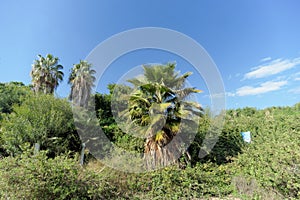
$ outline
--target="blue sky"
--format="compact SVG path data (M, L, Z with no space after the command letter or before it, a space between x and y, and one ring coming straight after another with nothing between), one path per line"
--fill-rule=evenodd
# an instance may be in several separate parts
M222 76L226 93L226 108L233 108L249 106L259 108L292 105L300 101L300 1L294 0L255 0L241 1L237 0L217 1L201 1L197 0L185 1L154 0L148 1L135 0L121 1L112 0L90 1L57 0L47 1L34 0L24 1L10 0L12 1L1 1L0 12L0 82L19 81L29 84L31 66L38 53L44 55L50 53L60 58L60 63L64 66L65 80L59 87L56 93L60 96L66 96L70 90L67 81L70 68L81 59L85 58L97 45L114 34L134 28L149 27L161 27L176 30L192 38L204 47L216 64ZM133 52L120 58L111 65L101 83L97 87L99 91L104 91L107 83L116 81L131 68L141 64L176 61L179 69L183 72L192 70L192 66L180 57L166 52L151 50L147 50L139 52ZM191 84L204 90L198 100L208 106L211 94L207 90L204 82L199 74L195 74L189 79Z

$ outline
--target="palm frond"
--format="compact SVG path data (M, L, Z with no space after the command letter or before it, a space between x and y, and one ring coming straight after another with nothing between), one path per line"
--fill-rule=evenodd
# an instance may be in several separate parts
M179 90L175 90L174 92L176 95L180 100L184 99L193 93L201 93L202 91L203 90L199 90L194 88L186 88Z

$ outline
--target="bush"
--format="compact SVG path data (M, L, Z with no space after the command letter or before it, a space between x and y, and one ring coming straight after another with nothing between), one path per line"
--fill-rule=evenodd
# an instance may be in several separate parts
M13 108L14 112L6 115L4 120L2 122L0 132L0 142L2 141L4 148L11 154L22 153L20 146L24 143L29 142L32 146L35 143L39 143L42 150L49 149L49 154L54 155L70 151L68 150L77 151L80 149L80 143L78 135L75 130L73 116L69 103L63 99L57 99L51 95L35 95L30 97L29 97L19 106L14 106Z
M213 163L207 163L203 164L199 164L194 167L188 167L183 170L174 165L159 170L136 174L132 173L121 172L108 168L101 170L102 176L106 176L106 181L111 187L115 188L115 193L119 197L115 199L181 199L206 198L214 196L217 197L226 197L233 192L233 187L231 184L231 176L229 168L225 165L221 165L219 166ZM93 163L94 164L89 163L88 168L96 169L97 164Z
M31 94L33 93L31 92L29 87L20 82L11 82L9 83L0 83L0 121L1 119L1 113L11 113L13 110L13 105L15 104L20 105L23 99L27 96Z
M36 155L31 154L32 151L27 150L21 155L14 157L6 157L1 160L0 165L1 170L0 173L0 198L3 199L81 199L106 199L115 198L114 193L115 189L113 188L104 181L104 177L89 170L80 167L77 160L69 158L66 156L58 156L52 159L46 156L47 152L45 151L41 151Z
M234 181L240 180L236 185L241 186L245 180L249 181L253 180L256 184L256 187L248 188L253 191L250 193L245 190L241 190L237 187L238 192L251 197L255 196L260 199L265 199L267 195L273 194L274 198L278 199L289 198L300 199L300 172L299 174L300 158L299 148L300 146L300 128L299 124L300 118L300 113L295 108L295 107L277 108L268 108L257 113L247 121L240 121L239 124L245 123L247 130L250 130L252 134L252 143L244 147L242 152L239 156L235 158L231 166L232 171L235 175ZM242 179L235 177L243 177Z
M213 163L205 163L203 164L198 164L194 167L188 167L183 170L178 168L174 166L168 167L162 170L156 171L151 173L150 178L150 190L147 196L149 200L150 199L159 199L163 198L168 199L185 199L215 197L225 197L232 193L233 189L231 182L231 178L228 167L225 165L217 165Z

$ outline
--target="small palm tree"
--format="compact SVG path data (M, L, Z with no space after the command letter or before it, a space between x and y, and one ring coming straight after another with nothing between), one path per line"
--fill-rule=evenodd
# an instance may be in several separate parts
M45 94L52 94L62 80L64 75L62 71L63 67L62 65L58 64L59 59L50 54L47 54L45 58L43 56L39 55L38 54L38 59L34 61L30 75L31 75L32 79L33 90L36 92L41 92Z
M80 63L76 64L74 64L74 66L71 71L71 73L69 79L69 84L71 84L71 87L70 100L72 100L74 104L78 106L84 107L86 108L88 104L88 100L90 97L92 89L93 86L94 88L94 82L96 79L94 75L96 71L92 69L92 65L86 61L84 61L80 60Z
M131 120L130 126L134 127L138 126L141 128L139 132L146 138L144 148L145 148L144 157L146 163L146 167L152 169L159 165L160 166L165 166L176 159L179 152L183 152L180 149L184 139L180 136L175 138L181 132L183 127L182 125L183 121L192 121L196 119L192 116L200 116L202 113L202 108L198 103L189 101L186 99L193 93L202 92L194 88L185 87L186 78L192 74L190 72L180 75L175 70L175 64L166 64L168 65L144 66L144 76L142 77L132 79L127 81L134 85L134 89L128 98L128 108L127 112L122 112L123 117ZM170 146L166 147L174 139L175 139ZM132 130L134 128L128 128Z

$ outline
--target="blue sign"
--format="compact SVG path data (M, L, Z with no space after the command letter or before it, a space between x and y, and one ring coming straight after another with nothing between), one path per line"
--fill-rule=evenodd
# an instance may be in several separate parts
M246 131L248 132L241 132L241 135L244 141L248 143L252 142L251 141L251 135L250 131Z

